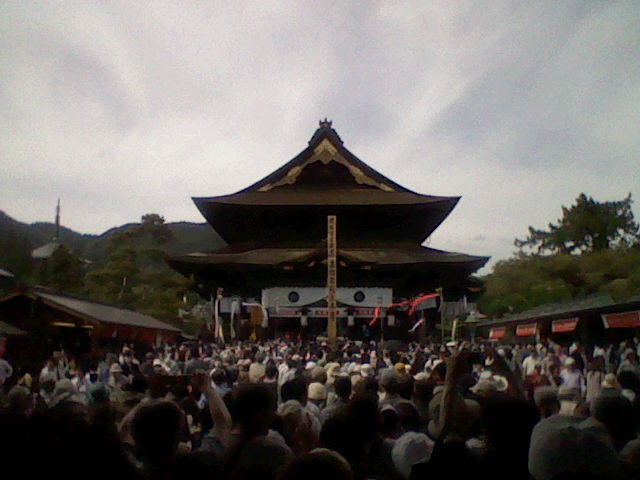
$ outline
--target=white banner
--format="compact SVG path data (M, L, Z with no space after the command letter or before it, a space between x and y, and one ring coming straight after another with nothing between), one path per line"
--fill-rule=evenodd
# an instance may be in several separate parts
M269 308L296 307L300 308L326 299L327 295L327 291L326 287L274 287L262 290L262 304ZM351 306L358 308L363 307L374 307L379 304L388 305L392 303L392 289L379 287L338 287L336 297L338 303Z
M267 308L270 317L291 318L300 318L300 308L284 307L279 308ZM328 310L326 307L309 307L306 314L310 318L327 318ZM353 313L355 318L372 318L374 315L374 308L354 308ZM338 307L336 311L337 318L347 318L347 308L342 308Z

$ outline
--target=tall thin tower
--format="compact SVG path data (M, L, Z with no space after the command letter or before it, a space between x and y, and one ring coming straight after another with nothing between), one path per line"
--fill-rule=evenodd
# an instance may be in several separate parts
M60 200L58 197L57 202L56 210L55 223L55 232L54 241L59 241L60 235Z

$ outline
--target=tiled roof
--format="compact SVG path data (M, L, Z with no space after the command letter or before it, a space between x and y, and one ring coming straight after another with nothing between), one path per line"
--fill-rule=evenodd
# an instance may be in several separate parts
M20 329L2 321L0 321L0 335L9 335L13 336L18 335L27 335L25 334L27 333Z
M598 293L584 297L561 302L542 305L519 313L507 316L480 324L479 326L488 326L517 323L545 318L599 309L640 302L640 297L630 298L623 302L617 302L607 293Z
M89 317L103 323L123 325L168 331L181 332L175 327L133 310L100 303L87 299L62 294L46 290L34 289L29 292L54 307L58 306L86 317Z
M411 192L387 191L357 188L347 189L316 189L306 188L293 190L278 190L266 192L252 191L223 196L199 198L194 199L195 203L203 208L209 203L215 203L237 205L342 205L399 205L438 204L445 208L453 208L460 197L446 197L423 195Z
M12 273L7 270L0 268L0 277L9 278L14 278L14 274Z
M51 257L56 250L60 248L61 244L57 242L51 242L37 248L32 251L32 257L35 259L45 259Z
M453 252L449 252L418 246L408 248L338 248L338 256L354 262L370 263L378 265L392 265L430 263L464 264L471 263L477 263L481 266L488 261L488 257L482 257ZM237 264L260 265L275 265L283 263L293 263L306 259L311 255L318 252L318 249L310 248L261 248L235 253L195 253L172 258L172 262L181 263L210 264Z

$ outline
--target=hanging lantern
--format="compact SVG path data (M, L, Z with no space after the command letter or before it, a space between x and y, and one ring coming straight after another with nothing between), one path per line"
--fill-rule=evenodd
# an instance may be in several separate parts
M391 314L390 313L387 317L387 325L391 327L395 325L395 315Z
M353 314L349 314L348 316L347 314L347 324L349 327L353 327L355 324L355 319Z

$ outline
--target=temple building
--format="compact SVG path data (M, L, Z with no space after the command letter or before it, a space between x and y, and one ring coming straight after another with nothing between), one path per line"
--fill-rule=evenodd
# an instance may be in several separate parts
M303 327L319 335L326 327L327 307L327 217L335 214L337 221L337 295L338 317L342 334L368 337L369 325L380 309L397 301L443 288L447 299L462 300L475 280L469 276L485 265L489 258L439 250L422 246L455 207L460 198L418 194L394 182L366 164L347 149L329 121L323 120L303 151L281 167L252 185L234 194L194 199L195 204L211 226L221 235L228 245L211 252L201 252L170 258L170 265L182 274L192 277L204 293L222 292L221 311L238 331L239 305L258 305L266 315L260 323L271 335ZM400 323L388 309L376 327L394 329Z

